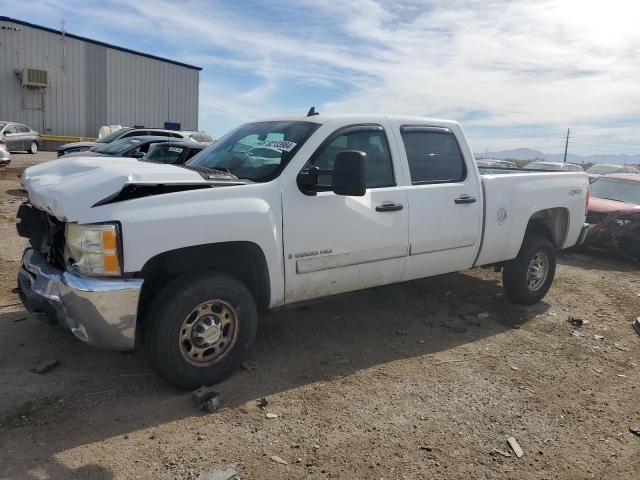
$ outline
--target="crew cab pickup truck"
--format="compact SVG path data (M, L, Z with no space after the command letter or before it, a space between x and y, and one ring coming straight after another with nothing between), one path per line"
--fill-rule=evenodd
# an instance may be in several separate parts
M502 269L505 292L515 303L532 304L544 298L554 279L557 250L574 246L582 240L589 184L586 173L524 172L480 175L464 133L458 123L427 118L378 115L338 116L313 115L250 123L240 126L181 166L146 163L131 159L64 158L28 168L21 178L30 198L19 210L18 232L29 240L18 279L22 299L29 311L45 313L84 342L100 347L126 351L143 344L157 372L177 386L189 388L220 381L237 369L254 341L260 312L330 295L488 265Z

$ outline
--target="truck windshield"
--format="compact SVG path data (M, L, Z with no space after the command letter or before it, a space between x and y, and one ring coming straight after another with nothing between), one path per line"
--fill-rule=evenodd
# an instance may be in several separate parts
M607 199L634 204L640 205L640 181L626 180L602 177L591 183L591 195L595 197Z
M316 123L303 121L272 121L250 123L240 126L192 158L186 165L192 167L227 171L238 178L259 182L268 181L276 177L311 135L320 125Z

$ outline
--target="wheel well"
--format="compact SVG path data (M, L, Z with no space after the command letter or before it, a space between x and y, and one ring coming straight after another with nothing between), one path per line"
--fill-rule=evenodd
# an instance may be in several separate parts
M545 237L552 241L552 242L557 249L561 248L566 238L569 221L569 213L567 209L563 208L552 208L539 211L533 214L528 223L525 235L525 237L532 235L537 235Z
M182 274L210 270L220 271L231 275L244 283L253 295L259 310L264 311L268 309L270 301L270 284L266 259L260 247L253 242L225 242L213 244L193 246L165 252L149 259L137 276L144 279L138 310L138 318L143 320L145 311L151 300L160 289L171 279Z

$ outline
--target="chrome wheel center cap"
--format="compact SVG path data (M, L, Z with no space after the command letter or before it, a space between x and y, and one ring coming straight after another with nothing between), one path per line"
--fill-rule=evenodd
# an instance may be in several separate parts
M220 323L218 319L214 316L207 316L202 318L197 326L194 330L194 339L198 345L210 345L216 342L220 337L222 332L219 325Z

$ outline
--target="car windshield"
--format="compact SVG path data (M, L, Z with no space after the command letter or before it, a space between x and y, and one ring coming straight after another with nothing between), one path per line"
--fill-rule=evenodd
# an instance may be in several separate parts
M617 172L624 167L621 166L603 165L594 165L588 169L586 173L598 174L603 175Z
M627 180L612 178L602 177L591 183L591 195L595 197L613 200L640 205L640 181Z
M94 152L105 154L114 155L120 155L125 153L139 144L143 143L143 140L136 138L128 138L114 141L103 146L98 147L94 149Z
M164 143L157 143L150 145L148 152L141 160L156 163L177 164L183 152L189 147L179 145L175 145Z
M131 129L121 128L97 140L96 139L96 143L110 143L119 138L122 134Z
M528 169L543 170L558 171L562 169L562 165L552 164L554 163L537 162L533 162L526 165L527 170Z
M241 126L228 134L187 162L187 167L211 169L227 171L238 178L254 181L267 181L275 178L297 152L304 143L320 125L312 122L298 121L273 121L249 123Z

